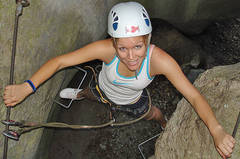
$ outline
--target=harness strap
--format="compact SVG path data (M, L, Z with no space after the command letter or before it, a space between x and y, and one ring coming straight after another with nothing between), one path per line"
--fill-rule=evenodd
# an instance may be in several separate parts
M103 103L106 103L110 105L111 106L112 105L110 101L104 98L102 94L98 85L96 84L96 89L98 92L100 96L100 98ZM84 66L87 68L91 69L94 75L94 77L95 83L98 83L97 79L97 75L93 67L89 66Z

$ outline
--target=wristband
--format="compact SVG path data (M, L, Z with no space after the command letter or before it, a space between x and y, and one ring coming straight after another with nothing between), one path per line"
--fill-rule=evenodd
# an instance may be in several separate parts
M32 82L31 80L26 80L23 82L27 82L31 87L34 93L35 91L36 93L36 88Z

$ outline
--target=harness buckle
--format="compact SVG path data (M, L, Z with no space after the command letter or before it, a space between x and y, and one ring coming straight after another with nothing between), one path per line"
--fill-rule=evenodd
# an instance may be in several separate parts
M19 140L20 134L19 135L16 131L12 130L5 131L7 130L3 131L3 135L11 139L18 141Z
M16 126L20 127L23 126L23 123L12 120L2 120L2 122L1 120L2 124L10 126Z

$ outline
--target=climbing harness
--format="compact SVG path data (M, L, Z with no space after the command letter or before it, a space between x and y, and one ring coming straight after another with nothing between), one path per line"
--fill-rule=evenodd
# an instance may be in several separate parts
M15 22L14 26L13 41L12 47L11 64L10 76L9 83L10 85L13 84L14 68L15 63L16 45L17 41L18 23L19 17L21 16L23 11L23 7L26 7L30 5L31 4L27 1L29 0L16 0L16 5L17 3L15 14ZM7 159L8 143L8 137L6 136L5 135L4 142L3 159ZM10 121L10 117L11 109L10 107L7 107L6 116L6 121ZM9 129L9 125L6 125L5 131L8 131Z

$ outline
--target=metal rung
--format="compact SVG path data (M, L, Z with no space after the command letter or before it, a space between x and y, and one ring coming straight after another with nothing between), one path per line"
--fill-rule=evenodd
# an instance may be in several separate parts
M78 85L77 89L79 89L82 85L82 84L85 79L87 75L87 71L77 66L75 66L73 67L83 72L84 74L84 75L81 81ZM75 99L71 99L69 103L67 104L62 103L56 100L56 99L55 97L54 102L65 108L70 108L70 107L72 104L74 100ZM58 97L58 94L57 95Z
M146 159L141 149L141 146L144 144L157 137L161 134L160 133L146 140L138 145L138 148L143 158L144 159Z

